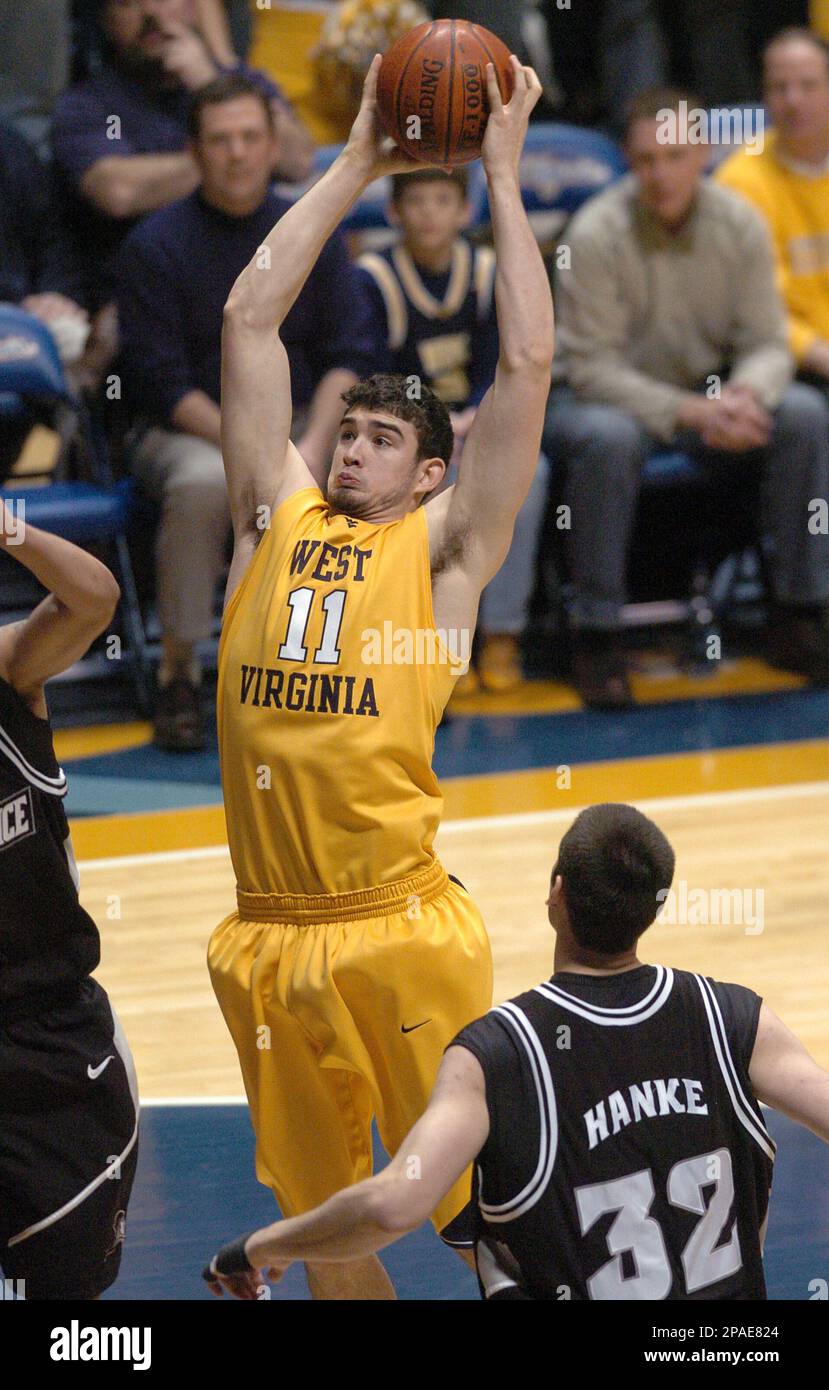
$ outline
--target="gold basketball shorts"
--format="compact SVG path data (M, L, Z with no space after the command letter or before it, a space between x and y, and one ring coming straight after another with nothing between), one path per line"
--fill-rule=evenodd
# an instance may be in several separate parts
M385 1149L393 1155L426 1107L445 1048L462 1028L489 1009L492 998L492 964L489 940L480 914L467 892L436 861L420 874L378 888L332 896L237 893L238 909L215 928L207 952L212 984L238 1052L256 1139L257 1179L273 1190L284 1217L305 1213L341 1189L372 1175L371 1118L375 1118ZM450 1244L470 1245L465 1234L445 1231L469 1203L471 1184L468 1171L445 1197L431 1219Z

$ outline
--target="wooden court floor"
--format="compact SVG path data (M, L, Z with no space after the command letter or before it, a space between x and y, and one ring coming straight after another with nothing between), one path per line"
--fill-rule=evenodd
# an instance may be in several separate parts
M827 1069L829 1061L829 782L640 802L669 836L678 855L673 899L665 905L671 921L659 922L642 938L641 958L745 984L758 991ZM133 1047L143 1098L241 1096L243 1092L235 1053L212 993L204 959L210 931L235 905L234 882L227 853L220 848L81 862L81 899L102 930L102 964L97 974L109 992ZM444 823L437 849L447 869L463 881L483 913L494 946L496 1000L521 992L552 973L553 939L544 904L558 842L575 813L570 809Z

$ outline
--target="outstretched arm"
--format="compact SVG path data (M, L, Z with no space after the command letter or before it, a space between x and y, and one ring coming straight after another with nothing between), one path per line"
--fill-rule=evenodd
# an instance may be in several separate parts
M829 1144L829 1074L817 1064L797 1038L767 1006L762 1004L749 1071L752 1086L758 1099L809 1129Z
M20 694L35 714L45 718L44 681L68 668L83 655L111 620L121 592L111 572L96 558L67 541L24 523L24 519L12 515L4 503L0 503L0 548L22 563L49 592L25 620L0 628L0 675Z
M518 168L529 119L542 90L535 72L513 56L514 90L508 106L503 106L492 64L487 69L490 114L482 151L487 178L496 256L495 292L500 348L494 383L483 399L466 441L457 484L447 495L444 537L463 541L446 547L462 557L461 568L478 590L497 572L510 547L515 518L528 492L537 464L549 386L554 342L553 307L548 275L522 204Z
M223 1286L240 1298L255 1299L260 1268L278 1278L292 1261L337 1262L363 1257L382 1249L423 1223L480 1151L490 1131L483 1072L477 1059L463 1047L450 1047L444 1057L427 1110L408 1135L390 1165L377 1176L345 1189L306 1215L276 1223L253 1234L244 1241L244 1252L254 1272L210 1281L214 1292L220 1293Z
M222 343L222 445L237 552L244 549L248 560L255 544L260 507L272 508L299 488L314 486L313 477L289 439L292 411L289 364L278 331L307 279L327 239L368 184L384 174L410 168L413 163L383 136L376 108L378 54L367 75L361 107L344 150L321 179L281 218L233 286L225 308ZM235 554L229 589L240 577L243 564Z

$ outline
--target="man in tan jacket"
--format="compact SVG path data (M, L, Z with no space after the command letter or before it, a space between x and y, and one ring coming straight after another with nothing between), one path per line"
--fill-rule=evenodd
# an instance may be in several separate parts
M819 683L829 682L829 639L822 624L829 599L829 538L813 528L810 503L829 494L829 409L820 391L792 381L794 365L788 349L784 311L775 285L772 247L762 217L741 198L703 178L709 147L682 139L681 123L666 120L689 96L661 89L636 100L625 137L631 174L589 202L567 228L572 267L557 272L559 343L545 438L546 453L566 465L565 501L571 509L569 543L576 682L588 706L619 709L632 703L619 632L627 563L643 464L650 455L671 446L689 452L714 476L739 472L741 489L759 475L763 533L772 587L769 641L770 659ZM677 125L677 139L667 139L670 124Z

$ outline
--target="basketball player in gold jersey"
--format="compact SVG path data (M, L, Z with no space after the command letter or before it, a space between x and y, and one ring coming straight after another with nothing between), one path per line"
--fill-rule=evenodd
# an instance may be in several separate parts
M326 174L278 223L233 287L226 307L223 333L222 444L235 535L219 658L218 727L229 844L237 882L237 908L212 935L208 958L213 985L238 1051L257 1140L257 1177L273 1190L285 1217L301 1213L372 1172L371 1117L392 1154L426 1106L444 1049L458 1031L491 1005L491 955L481 916L462 886L450 880L432 848L443 804L431 765L435 732L475 625L479 595L506 557L517 513L534 477L550 377L554 318L547 274L521 203L518 168L529 117L541 91L536 74L513 58L514 93L503 106L492 67L488 71L490 114L483 150L497 257L498 369L466 442L460 481L433 499L452 455L452 431L444 405L410 379L378 376L349 390L325 497L289 437L292 415L289 364L278 332L326 240L370 182L412 165L382 134L375 107L379 58L374 59L348 144ZM314 1298L393 1298L391 1285L376 1255L341 1265L305 1264ZM468 1177L455 1183L432 1217L445 1240L461 1249L471 1244L462 1213L471 1192Z

